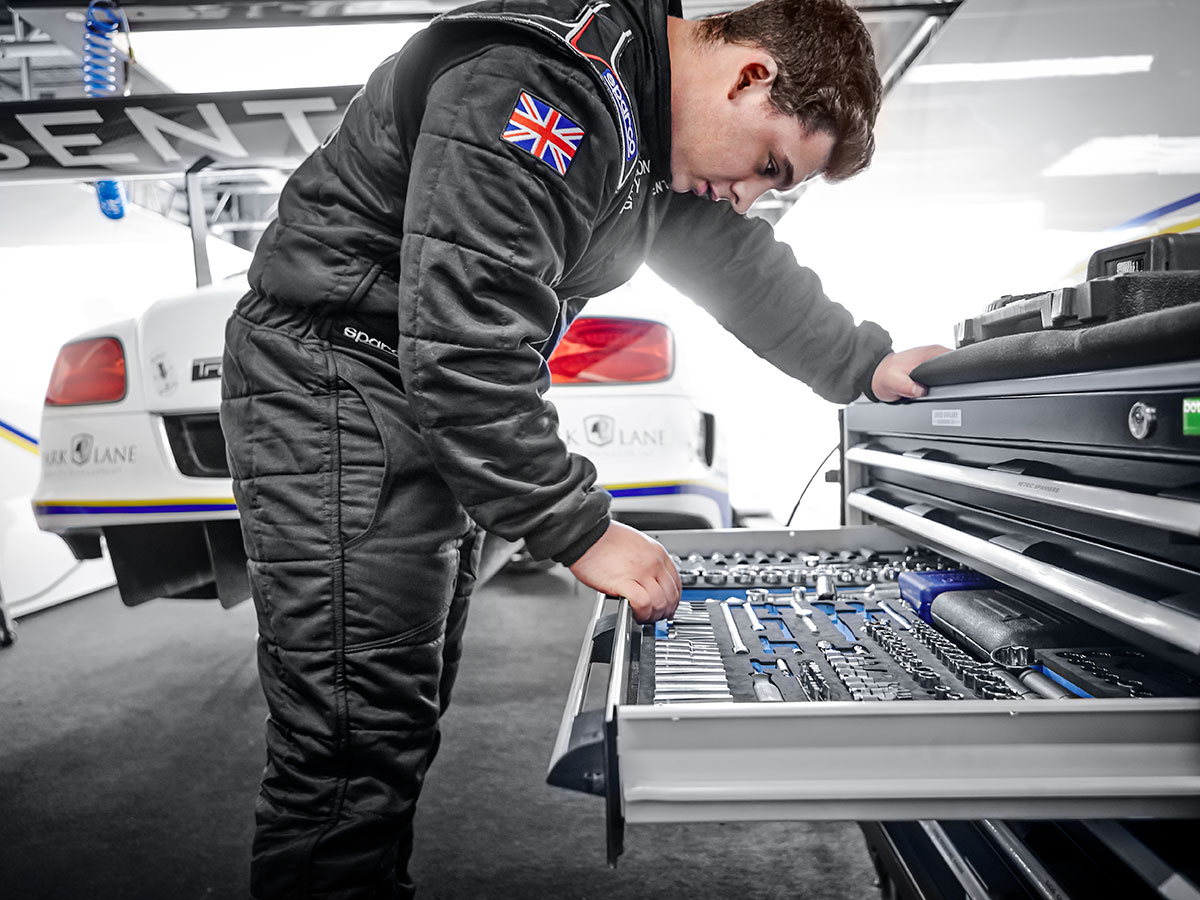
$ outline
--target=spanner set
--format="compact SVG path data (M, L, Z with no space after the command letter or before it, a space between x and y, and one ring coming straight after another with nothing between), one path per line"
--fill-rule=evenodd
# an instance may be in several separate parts
M1042 611L1034 601L1012 595L949 591L929 602L926 590L907 598L893 581L901 572L926 571L924 582L977 583L971 574L927 569L940 560L930 555L907 554L893 563L881 562L878 554L860 553L782 571L790 586L755 586L707 597L705 589L687 588L674 620L645 629L639 702L662 704L709 702L775 702L1072 699L1095 697L1187 696L1200 694L1200 681L1060 615ZM760 585L764 571L745 562L770 555L736 553L727 558L715 553L706 558L707 573L725 571L730 580L752 570ZM964 599L978 609L1000 604L1000 616L963 623L957 613ZM1035 649L1020 642L1026 633L1013 627L995 632L997 621L1034 623L1042 640ZM1046 647L1044 643L1074 637L1083 642L1072 647ZM821 560L821 554L804 554L800 559ZM877 559L869 568L863 559Z

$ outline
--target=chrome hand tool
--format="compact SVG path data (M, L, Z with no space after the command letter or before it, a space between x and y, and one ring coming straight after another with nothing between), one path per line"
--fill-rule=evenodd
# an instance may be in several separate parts
M802 620L810 631L815 634L819 631L818 627L813 619L814 610L802 604L806 597L806 589L800 585L792 588L792 596L790 603L795 612Z
M718 697L731 695L728 685L720 684L693 683L681 683L660 688L656 687L654 699L659 699L675 695L684 694L717 696Z
M906 619L897 612L884 600L877 600L878 607L888 616L903 630L910 630L911 626L908 620Z
M717 702L734 701L732 694L681 693L661 696L655 696L654 701L656 705L698 701L703 702Z
M693 653L716 652L716 641L692 641L687 638L678 638L678 640L670 641L659 641L654 644L654 653Z
M817 598L824 601L832 601L836 600L837 594L836 582L832 576L826 575L820 575L817 579L816 586Z
M655 672L680 671L701 671L724 672L724 666L720 660L672 659L670 660L656 660L655 667Z
M782 702L784 698L780 690L771 680L770 675L765 672L752 672L751 676L756 697L759 701L774 702Z
M756 631L766 631L765 627L758 618L753 608L751 600L747 599L742 603L742 607L749 619L752 630Z
M758 570L752 567L739 566L735 569L733 577L735 583L742 585L755 583L758 579Z
M829 685L816 662L811 660L802 662L797 679L806 697L811 701L817 702L830 700L831 692Z
M718 647L714 644L710 646L664 646L659 645L655 646L654 655L656 663L674 662L721 663L721 655Z
M717 657L706 657L702 658L688 657L657 657L655 661L655 670L665 670L669 668L679 669L683 668L723 670L723 661Z
M712 659L717 661L721 659L719 651L715 648L704 650L693 648L679 648L671 650L654 651L656 660L670 660L693 659L698 661Z
M791 670L787 662L784 658L779 658L776 662L776 667L779 672L786 677L794 677L794 674Z
M735 654L748 654L749 650L741 639L739 635L729 607L727 603L720 602L714 599L711 599L706 602L718 604L720 608L728 630Z
M1024 688L1037 694L1040 698L1056 700L1065 699L1076 699L1076 695L1041 672L1031 667L1037 663L1037 652L1031 648L1017 645L1009 645L995 648L991 654L991 661L998 667L998 671L1003 671L1013 675Z

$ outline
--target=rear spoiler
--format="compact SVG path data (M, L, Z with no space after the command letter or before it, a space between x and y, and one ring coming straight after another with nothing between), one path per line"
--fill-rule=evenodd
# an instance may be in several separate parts
M183 174L199 166L212 169L293 168L336 128L348 104L362 88L354 85L319 88L201 94L144 95L121 98L36 101L0 104L0 185L108 179L153 178Z

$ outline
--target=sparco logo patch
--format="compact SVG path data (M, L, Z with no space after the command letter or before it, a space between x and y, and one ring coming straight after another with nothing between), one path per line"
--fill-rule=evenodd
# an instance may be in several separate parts
M611 68L606 68L601 75L603 81L610 93L619 111L622 122L623 140L625 147L625 163L632 161L638 155L638 144L632 115L625 91Z
M343 335L352 341L357 344L362 344L389 354L395 355L397 351L394 348L380 340L372 337L364 331L349 326L343 327Z

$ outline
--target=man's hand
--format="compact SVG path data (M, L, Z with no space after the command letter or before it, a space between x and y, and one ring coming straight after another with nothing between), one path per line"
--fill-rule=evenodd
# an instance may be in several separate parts
M573 575L586 586L608 594L622 596L629 600L635 620L644 624L669 617L674 614L681 595L681 584L678 571L667 553L661 545L633 528L613 521L602 537L575 563L569 567Z
M878 365L872 377L871 390L879 401L890 402L905 398L919 398L926 394L926 388L910 379L909 373L920 364L944 353L949 352L949 348L938 345L929 345L888 354Z

